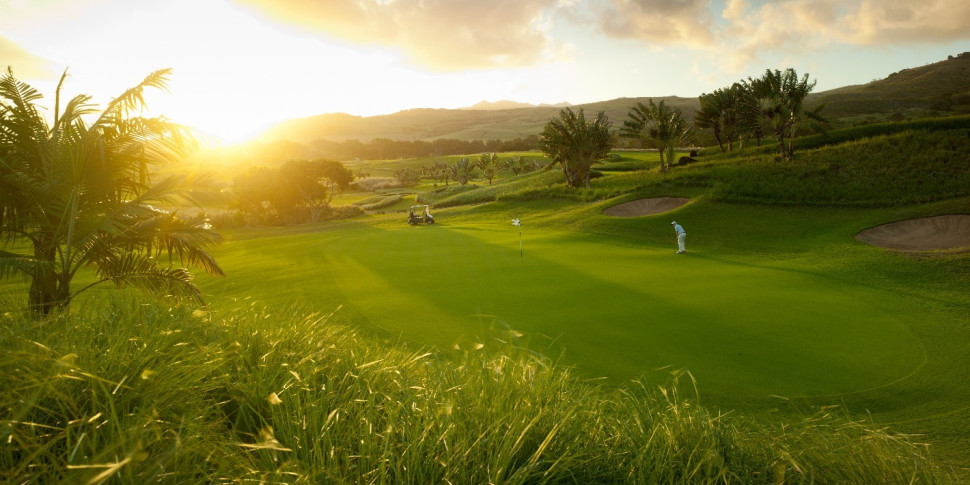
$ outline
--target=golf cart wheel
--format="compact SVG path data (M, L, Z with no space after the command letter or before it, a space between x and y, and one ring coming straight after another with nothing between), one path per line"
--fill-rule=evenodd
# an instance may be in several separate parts
M435 223L434 219L430 219L428 222L428 224L433 224Z
M412 220L409 220L408 223L410 226L415 226L416 224L416 222Z

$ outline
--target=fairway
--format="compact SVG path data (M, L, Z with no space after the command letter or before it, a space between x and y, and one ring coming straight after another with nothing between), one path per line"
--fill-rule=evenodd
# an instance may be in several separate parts
M485 221L477 224L447 223L425 226L353 224L326 230L268 238L241 239L227 243L217 256L231 277L225 280L200 279L206 294L217 304L242 294L270 307L299 302L326 313L340 308L338 318L395 339L441 348L472 349L483 343L485 351L521 334L521 343L574 367L585 378L604 377L617 384L642 376L661 384L671 369L688 369L696 378L703 397L731 406L777 397L835 396L877 389L908 378L924 364L927 352L897 315L913 313L887 291L839 280L816 272L730 260L703 248L676 256L674 243L667 247L623 243L592 235L524 226L521 259L518 230L507 221Z

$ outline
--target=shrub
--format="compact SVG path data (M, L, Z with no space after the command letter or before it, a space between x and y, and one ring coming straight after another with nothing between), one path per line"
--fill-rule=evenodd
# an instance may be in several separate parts
M367 177L356 180L354 183L359 190L373 192L379 190L390 188L398 188L402 187L398 180L393 177Z
M389 207L394 205L404 199L402 195L395 194L393 195L382 196L380 200L376 202L362 205L359 206L361 210L368 211L372 211Z
M346 205L344 206L332 206L330 209L329 219L333 220L337 220L351 218L363 214L364 212L362 208L354 205Z

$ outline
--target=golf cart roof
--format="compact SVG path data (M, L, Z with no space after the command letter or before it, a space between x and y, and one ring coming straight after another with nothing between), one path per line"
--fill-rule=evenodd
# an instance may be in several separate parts
M410 207L409 210L412 210L416 208L429 208L429 205L414 205Z

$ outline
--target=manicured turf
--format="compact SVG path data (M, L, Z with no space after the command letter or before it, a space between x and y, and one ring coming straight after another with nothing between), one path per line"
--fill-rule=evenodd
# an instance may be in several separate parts
M932 357L923 338L925 310L920 301L851 274L870 270L850 267L843 273L812 261L842 247L878 258L896 258L845 237L850 227L861 225L859 213L831 216L827 212L696 203L672 214L621 220L599 215L588 207L584 232L523 219L524 257L520 258L518 233L502 204L439 215L439 225L411 227L392 216L336 226L321 226L286 236L231 239L216 255L230 276L227 280L201 279L204 291L215 304L245 295L271 307L295 303L328 313L341 306L337 318L393 338L444 348L492 345L511 330L521 333L524 344L576 366L583 375L621 383L642 375L660 384L671 369L688 369L696 377L703 401L731 408L768 409L778 405L777 396L839 402L849 395L872 408L874 393L896 395L915 387ZM688 255L677 255L668 220L675 216L688 221ZM888 417L912 417L905 411L919 402L888 404ZM730 229L732 217L751 220ZM712 231L723 231L725 237L713 237ZM788 249L772 254L774 245ZM780 228L788 234L772 236Z

